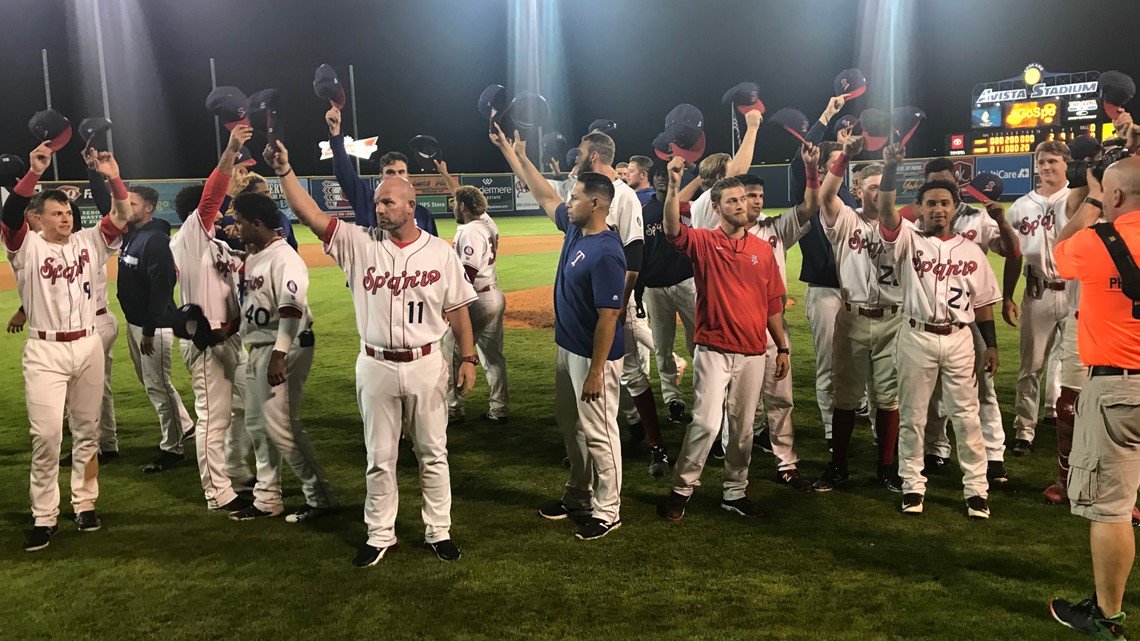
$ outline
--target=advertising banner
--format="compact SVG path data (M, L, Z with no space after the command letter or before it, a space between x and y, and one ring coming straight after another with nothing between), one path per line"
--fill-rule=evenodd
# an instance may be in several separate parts
M466 185L473 185L482 191L488 202L488 212L507 212L515 210L514 193L515 178L512 174L476 175L462 175L461 184Z
M1032 171L1033 159L1032 155L1008 155L1006 156L983 156L975 159L975 169L977 173L991 172L1001 177L1004 182L1004 195L1024 195L1033 190L1033 180Z
M353 208L344 196L340 186L335 178L308 178L310 195L322 210L339 218L351 218L355 215Z

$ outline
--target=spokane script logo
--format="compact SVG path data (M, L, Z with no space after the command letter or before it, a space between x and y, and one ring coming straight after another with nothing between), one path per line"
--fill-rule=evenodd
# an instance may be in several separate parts
M55 257L46 257L39 271L41 277L50 281L50 285L54 285L60 280L64 280L72 285L78 277L82 276L85 266L90 263L89 252L85 249L80 251L78 260L70 263L58 262Z
M923 250L916 250L912 262L914 268L919 277L923 277L928 273L933 273L937 280L943 281L952 276L960 276L967 277L975 273L978 268L978 263L974 261L959 260L955 262L939 262L935 260L923 260Z
M861 253L866 250L870 258L876 259L884 252L884 247L882 241L871 237L863 237L864 230L856 229L852 234L848 242L848 246L857 253Z
M1042 228L1048 231L1053 229L1054 225L1054 214L1051 209L1047 215L1040 215L1031 221L1029 217L1023 217L1018 227L1018 232L1023 235L1034 236L1038 229Z
M376 275L377 267L369 267L362 280L362 287L370 294L375 295L380 289L385 288L389 290L393 296L399 296L402 291L413 288L429 286L441 280L441 273L437 270L416 270L411 276L405 270L396 276L387 271L380 275Z

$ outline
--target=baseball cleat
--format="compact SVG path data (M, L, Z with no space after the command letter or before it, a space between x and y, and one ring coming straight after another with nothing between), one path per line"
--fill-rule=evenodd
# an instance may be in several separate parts
M864 403L861 407L856 410L856 415L865 418L869 418L869 405Z
M720 505L724 510L735 513L748 519L758 519L763 517L763 512L745 496L731 501L722 499Z
M508 423L508 416L504 415L497 415L492 413L488 411L482 415L482 419L499 425L504 425Z
M33 552L41 550L48 547L51 539L58 531L58 526L35 526L27 533L23 549L27 552Z
M806 491L811 489L812 485L809 481L802 476L796 468L792 468L787 470L778 471L776 475L777 482L798 491Z
M674 491L669 494L663 503L658 506L658 513L663 519L674 522L682 520L685 514L685 510L689 497L680 494Z
M369 567L375 565L389 553L398 548L398 542L383 548L379 548L364 544L358 550L353 560L353 566L360 568Z
M1009 477L1006 471L1003 461L998 460L988 461L987 472L987 478L991 485L1002 485L1009 482Z
M877 477L878 483L887 489L898 494L902 492L902 482L897 472L897 466L893 464L887 465L879 464L877 472Z
M196 426L191 426L191 428L182 434L180 440L180 444L183 444L195 438L196 430Z
M678 400L675 400L668 403L667 405L669 412L669 421L676 424L681 424L686 423L691 420L691 416L686 415L686 407L684 403Z
M101 522L94 510L86 510L75 515L75 521L80 532L93 532L98 531L101 527Z
M721 439L719 433L710 451L711 457L717 460L723 460L725 457L725 453Z
M1124 640L1124 623L1126 616L1122 610L1111 617L1106 617L1097 604L1095 592L1091 598L1074 604L1064 599L1055 599L1051 601L1049 607L1051 615L1056 621L1069 628L1097 639L1110 640Z
M645 440L645 432L641 421L627 423L627 428L629 432L629 446L636 446Z
M589 514L593 511L589 508L583 509L574 509L567 507L561 500L542 508L538 512L539 516L545 519L553 521L563 520L571 517L575 515Z
M813 490L819 492L825 492L830 491L842 484L849 482L849 475L846 465L840 466L834 463L829 463L820 478L811 486Z
M104 464L108 463L120 457L120 452L117 450L110 450L106 451L100 451L98 454L98 459L99 463Z
M252 501L239 496L238 496L226 504L212 509L224 511L230 514L240 512L252 506Z
M461 551L449 538L435 543L425 542L424 547L433 551L439 560L446 561L456 561L460 559L462 555Z
M753 446L754 449L758 449L770 454L773 453L770 430L766 427L758 430L754 433Z
M1014 456L1023 457L1028 456L1032 453L1033 447L1032 443L1025 439L1015 439L1013 446L1012 446L1011 451Z
M973 496L966 499L967 507L967 516L972 519L984 520L990 518L990 510L988 505L988 501L984 498L979 496Z
M1067 489L1055 483L1045 489L1042 495L1045 503L1052 505L1061 505L1068 502L1067 495Z
M670 468L670 460L666 449L663 444L658 446L650 446L649 451L649 466L648 468L649 474L655 478L662 478Z
M144 467L144 473L155 473L165 471L180 466L185 460L185 454L163 451L154 462Z
M307 505L299 511L286 516L285 522L290 523L296 523L312 521L331 514L336 511L332 508L324 508Z
M902 505L901 509L903 514L914 515L919 515L923 513L924 505L924 495L917 493L905 493L903 497Z
M264 511L258 508L254 504L240 511L230 514L230 519L236 521L247 521L265 518L271 518L279 516L283 510L279 507L272 511Z
M582 540L595 540L603 537L613 530L617 529L622 525L620 520L608 523L598 518L590 518L575 534L575 538Z

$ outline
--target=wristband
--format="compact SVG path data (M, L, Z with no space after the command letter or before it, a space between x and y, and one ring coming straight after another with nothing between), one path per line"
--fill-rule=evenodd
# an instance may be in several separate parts
M284 177L294 172L293 171L293 170L291 166L290 166L289 170L282 174L276 174L277 177Z
M820 189L821 183L818 164L812 163L810 167L805 166L806 187L809 189Z
M987 348L997 348L997 343L995 322L992 319L987 321L980 321L976 323L978 329Z
M35 187L39 180L41 175L29 170L13 188L12 192L21 196L28 198L32 197L35 192Z
M110 189L113 199L118 200L125 200L129 199L129 193L125 185L120 177L115 177L108 181Z
M477 366L481 363L477 354L472 354L474 355L466 356L462 357L462 363L469 363Z
M1083 203L1091 205L1099 209L1104 210L1103 204L1100 200L1090 197L1086 197L1083 202Z
M777 354L785 354L790 355L790 347L780 348L779 346L776 351L777 351Z
M888 163L884 165L880 186L880 191L896 191L897 164Z
M841 152L837 159L832 165L829 170L832 174L842 178L845 176L847 166L848 166L850 159L845 153Z

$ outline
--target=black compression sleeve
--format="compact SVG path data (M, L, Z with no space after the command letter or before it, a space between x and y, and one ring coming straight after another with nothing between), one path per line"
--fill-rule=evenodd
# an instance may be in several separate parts
M980 321L976 323L979 331L987 348L997 348L997 343L995 322L992 319L987 321Z
M623 247L627 264L627 271L632 272L640 272L642 267L644 248L644 240L636 240Z

